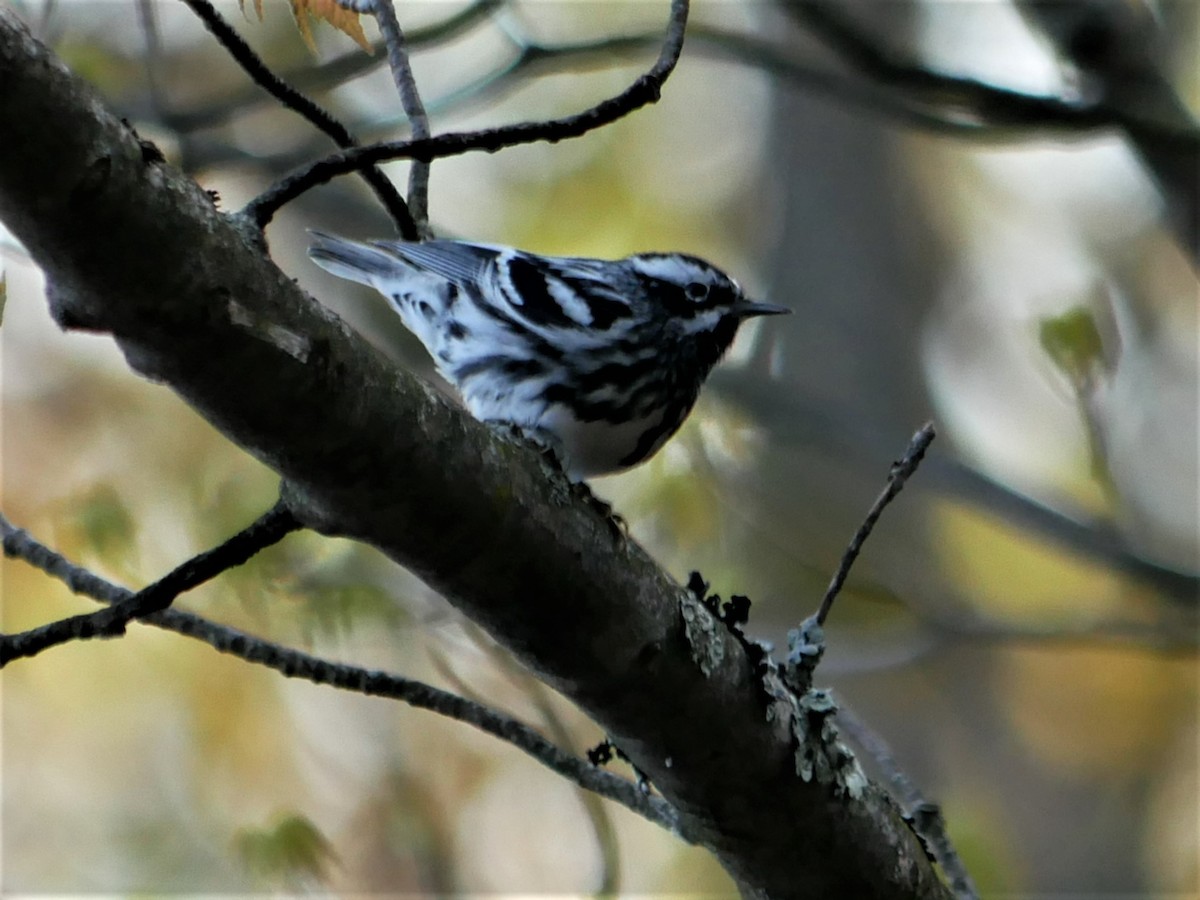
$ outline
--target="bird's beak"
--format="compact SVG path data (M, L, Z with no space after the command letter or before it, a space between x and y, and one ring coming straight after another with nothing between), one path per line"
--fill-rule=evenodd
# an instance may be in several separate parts
M744 299L734 305L734 312L741 318L747 318L765 315L773 315L788 314L793 311L783 306Z

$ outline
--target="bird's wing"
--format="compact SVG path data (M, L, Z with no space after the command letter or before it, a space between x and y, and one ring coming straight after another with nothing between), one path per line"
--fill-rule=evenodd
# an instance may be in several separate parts
M607 331L617 319L627 319L631 314L630 302L621 291L619 264L599 260L562 257L541 257L519 251L508 251L496 263L496 284L511 309L528 322L546 328L571 330L578 335L580 329L599 332Z
M507 250L503 247L449 240L434 240L425 242L373 241L371 245L393 255L417 269L434 274L462 287L478 283L487 273L489 267Z

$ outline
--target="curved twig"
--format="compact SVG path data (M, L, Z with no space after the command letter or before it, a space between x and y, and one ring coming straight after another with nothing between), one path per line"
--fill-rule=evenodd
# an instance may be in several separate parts
M405 35L399 23L392 0L367 0L386 44L388 64L406 116L409 122L413 140L422 140L431 137L429 121L409 60ZM428 196L430 165L428 161L414 160L409 175L408 204L420 236L428 237Z
M348 150L318 160L285 177L246 205L241 213L256 221L269 220L277 210L309 190L336 177L385 160L406 158L424 162L477 150L494 152L505 147L542 141L554 142L579 136L620 119L637 109L658 100L664 83L673 71L681 53L689 8L688 0L672 0L670 21L660 54L654 65L623 92L579 113L557 119L522 123L468 132L452 132L421 140L386 142Z
M966 77L934 71L904 59L887 48L876 45L840 7L820 0L786 5L785 9L800 25L811 32L866 78L892 91L909 91L924 104L962 110L962 115L976 119L982 127L1002 128L1057 127L1119 127L1132 134L1154 134L1157 139L1182 146L1200 147L1200 134L1195 127L1170 128L1150 119L1138 118L1107 103L1073 104L1060 98L1032 95Z
M383 41L373 44L373 52L370 56L359 49L339 55L319 64L284 70L279 77L300 91L315 92L325 91L370 72L385 62ZM170 112L163 117L166 124L179 131L190 132L218 126L263 101L263 96L256 86L234 91L219 101L210 101L187 110ZM506 0L475 0L471 4L430 25L411 29L406 35L408 45L414 49L421 49L443 43L470 29L505 4Z
M300 115L332 139L340 148L357 148L358 142L342 123L315 102L279 78L216 10L208 0L182 0L201 20L218 41L254 82L283 105ZM378 168L372 165L360 168L360 174L375 193L391 217L400 235L408 239L417 237L417 227L407 205L394 186ZM270 222L269 214L265 219L254 217L254 221L260 230Z

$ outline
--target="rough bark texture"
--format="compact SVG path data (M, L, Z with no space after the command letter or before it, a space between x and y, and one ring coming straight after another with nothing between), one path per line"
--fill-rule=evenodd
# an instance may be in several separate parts
M774 715L741 645L635 544L623 539L525 444L494 435L386 361L274 266L254 232L218 211L195 182L161 162L6 11L0 15L0 216L47 273L51 310L62 326L112 333L133 369L172 388L227 435L281 474L295 512L319 529L368 541L417 574L596 719L682 813L682 832L715 852L747 895L770 897L944 897L945 890L894 806L872 785L854 799L825 784L796 777L794 721Z

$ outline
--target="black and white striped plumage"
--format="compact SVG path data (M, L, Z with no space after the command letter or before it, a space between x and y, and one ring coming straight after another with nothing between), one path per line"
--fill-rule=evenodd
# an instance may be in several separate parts
M361 243L315 232L308 256L332 274L371 286L383 294L432 355L440 372L458 389L472 415L483 421L511 423L553 447L574 479L626 469L650 457L678 429L693 406L703 381L730 345L741 322L749 317L788 312L785 308L748 300L734 281L704 260L680 254L643 253L614 261L539 256L506 247L442 240L414 243L387 241Z

